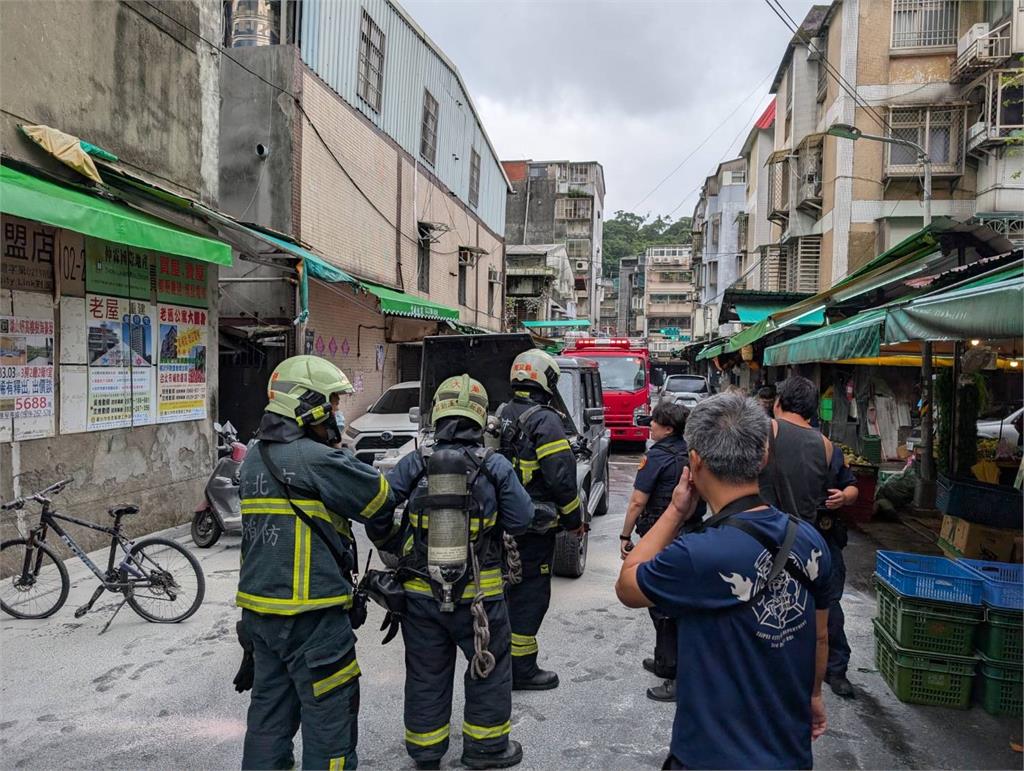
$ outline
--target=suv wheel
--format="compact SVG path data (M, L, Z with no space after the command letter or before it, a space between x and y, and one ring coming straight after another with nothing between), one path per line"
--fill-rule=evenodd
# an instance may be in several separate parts
M565 531L557 533L553 566L554 575L573 578L578 578L583 575L586 565L589 533L585 532L581 537ZM587 499L586 491L580 491L579 496L581 509L584 513L584 521L586 521Z
M602 496L594 512L594 516L603 516L607 514L608 510L610 495L610 471L609 462L606 456L604 467L603 477L604 487Z

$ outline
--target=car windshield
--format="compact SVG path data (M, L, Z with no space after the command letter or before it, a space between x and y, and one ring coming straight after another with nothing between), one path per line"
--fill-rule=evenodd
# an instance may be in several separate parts
M410 387L388 389L368 412L372 414L407 414L411 408L419 406L419 389Z
M682 392L699 393L704 393L707 389L707 384L703 377L697 376L673 376L667 379L665 386L665 390L671 392L678 393Z
M570 372L563 370L562 374L557 381L557 389L567 410L568 416L575 424L581 424L581 416L579 412L580 399L576 395L578 384L577 378L572 376ZM575 426L571 433L575 433Z
M646 383L646 375L643 358L639 357L623 356L612 357L608 356L594 357L599 366L600 375L603 389L607 391L635 391L644 387Z

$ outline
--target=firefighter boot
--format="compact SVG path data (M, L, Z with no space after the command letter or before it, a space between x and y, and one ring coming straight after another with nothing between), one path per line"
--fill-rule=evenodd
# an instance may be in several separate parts
M509 740L507 745L502 751L491 753L476 753L464 752L461 759L462 765L470 769L498 769L507 768L518 765L522 761L523 753L521 744L514 740Z

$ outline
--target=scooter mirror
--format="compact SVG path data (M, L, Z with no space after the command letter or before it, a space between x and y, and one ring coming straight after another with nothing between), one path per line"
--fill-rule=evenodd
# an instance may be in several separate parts
M222 432L223 428L223 426L218 422L214 422L213 425L215 432L220 433Z
M223 429L226 433L232 434L236 434L238 432L233 425L229 420L224 424Z

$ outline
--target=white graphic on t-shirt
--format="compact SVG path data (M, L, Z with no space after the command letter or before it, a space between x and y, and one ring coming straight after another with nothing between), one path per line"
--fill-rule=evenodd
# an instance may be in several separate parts
M819 572L819 566L818 561L822 553L821 550L813 549L809 558L805 565L805 572L810 580L813 582L817 579Z
M771 582L752 608L760 624L773 630L781 631L801 619L807 606L808 592L785 568ZM771 572L773 557L767 550L763 550L755 561L754 567L757 577L753 580L735 572L728 574L719 573L722 580L729 584L733 595L743 602L747 602L761 591ZM818 566L817 560L821 552L813 551L807 566L809 574L812 566L816 574ZM792 559L800 570L799 561L791 554Z

